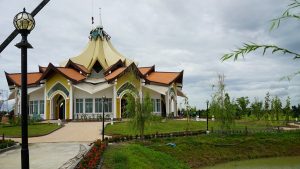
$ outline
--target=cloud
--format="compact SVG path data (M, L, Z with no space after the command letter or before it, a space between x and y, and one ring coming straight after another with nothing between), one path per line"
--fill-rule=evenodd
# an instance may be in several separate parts
M244 96L263 98L268 91L285 98L289 95L293 104L298 104L300 100L298 92L300 79L296 77L290 82L278 80L282 77L299 71L299 60L292 60L292 56L284 55L273 55L269 52L263 57L261 51L250 54L236 62L231 61L221 62L220 59L223 54L241 46L243 42L252 42L276 44L299 52L298 44L299 44L298 22L292 20L284 21L279 29L269 32L270 20L281 15L289 1L271 0L262 1L258 0L245 1L235 0L226 0L222 1L214 0L192 0L188 1L180 0L176 1L168 0L163 1L157 0L147 1L122 0L108 1L100 0L96 2L92 11L92 0L85 1L73 0L53 0L35 17L37 25L35 29L28 38L34 49L29 51L29 71L38 71L38 65L46 65L50 62L57 63L79 54L85 47L88 41L88 34L91 28L91 17L94 10L96 24L98 20L98 7L102 7L102 17L104 28L112 37L112 42L119 51L126 56L137 61L140 66L149 66L155 64L157 70L166 71L179 71L184 70L184 91L189 97L191 105L201 108L206 108L205 101L211 97L212 91L211 85L217 82L217 74L225 74L226 91L234 98ZM4 16L0 22L0 41L4 40L13 29L12 20L15 14L25 5L30 12L38 3L38 1L32 1L2 0L0 4L0 16ZM17 37L5 50L0 56L0 72L20 72L20 51L12 45L19 41L21 37ZM7 89L7 84L4 73L0 73L0 88Z

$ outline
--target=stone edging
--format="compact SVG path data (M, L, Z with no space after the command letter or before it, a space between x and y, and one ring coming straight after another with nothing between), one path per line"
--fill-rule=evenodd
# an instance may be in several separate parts
M16 143L18 144L2 149L0 149L0 154L10 150L16 149L20 147L20 144Z

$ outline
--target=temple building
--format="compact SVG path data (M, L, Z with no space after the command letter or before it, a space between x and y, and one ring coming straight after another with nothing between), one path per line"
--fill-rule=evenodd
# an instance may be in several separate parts
M110 42L111 37L103 30L103 27L97 27L90 32L89 41L86 48L81 54L61 63L60 66L56 66L51 63L47 66L39 66L39 72L28 73L28 84L29 114L32 116L37 116L45 120L54 119L64 119L64 120L97 118L101 116L104 108L106 118L120 119L126 117L126 97L130 95L136 98L143 98L147 92L150 96L153 104L153 113L164 117L169 116L177 116L177 97L186 97L182 91L183 83L183 71L177 72L163 72L155 70L155 65L147 67L138 67L134 61L127 58L117 51ZM15 114L20 114L20 97L21 73L5 73L11 94L10 97L15 99ZM104 95L107 99L103 107L101 99Z

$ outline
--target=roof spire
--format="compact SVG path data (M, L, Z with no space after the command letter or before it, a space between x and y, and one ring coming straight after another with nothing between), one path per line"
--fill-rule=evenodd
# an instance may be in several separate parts
M91 24L93 30L94 28L94 0L91 1L92 6L91 7L92 15L91 19L92 25Z
M101 8L99 8L99 25L102 30L103 28L101 15Z

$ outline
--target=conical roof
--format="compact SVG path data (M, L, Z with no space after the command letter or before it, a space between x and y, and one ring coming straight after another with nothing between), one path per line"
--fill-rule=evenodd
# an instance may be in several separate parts
M125 63L126 66L133 62L129 59L128 59L118 52L113 46L110 41L110 36L104 31L102 27L97 27L90 32L90 40L86 48L82 53L77 56L71 58L69 59L75 63L80 64L84 66L89 70L91 70L96 62L97 60L105 70L120 60ZM64 62L62 66L66 66Z

